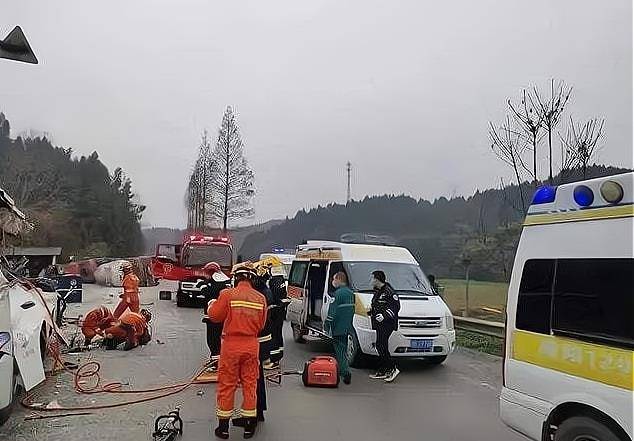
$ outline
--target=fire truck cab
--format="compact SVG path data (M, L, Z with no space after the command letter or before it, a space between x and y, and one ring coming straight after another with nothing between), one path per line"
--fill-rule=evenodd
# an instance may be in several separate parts
M233 247L229 238L225 236L215 236L191 235L186 238L182 244L158 244L153 265L154 276L168 280L178 281L177 302L178 306L204 301L203 289L207 282L209 275L202 269L206 264L212 262L218 263L225 274L229 276L234 263L234 256Z

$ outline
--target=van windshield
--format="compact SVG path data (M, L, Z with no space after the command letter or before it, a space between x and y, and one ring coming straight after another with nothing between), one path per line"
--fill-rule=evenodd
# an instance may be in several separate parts
M415 264L375 262L345 262L344 266L350 280L350 284L352 289L359 292L369 292L373 291L371 284L371 275L373 271L380 270L385 273L387 282L401 295L409 295L428 296L435 295L425 275L419 265Z

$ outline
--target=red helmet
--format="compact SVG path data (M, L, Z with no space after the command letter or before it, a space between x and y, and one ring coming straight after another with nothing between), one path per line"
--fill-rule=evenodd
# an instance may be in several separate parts
M206 264L205 264L203 268L206 271L210 273L220 272L221 270L221 268L219 264L215 262L210 262Z

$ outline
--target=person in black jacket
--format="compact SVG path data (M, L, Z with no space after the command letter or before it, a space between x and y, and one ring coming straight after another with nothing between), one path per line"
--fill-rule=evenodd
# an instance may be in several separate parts
M371 318L372 327L376 332L376 348L379 354L380 360L379 370L374 374L369 376L374 379L383 379L387 382L393 382L400 372L390 354L388 344L391 334L398 329L398 314L400 310L400 302L398 296L390 284L386 281L386 277L383 271L377 270L372 273L372 285L374 289L374 293L369 314Z
M230 279L223 273L220 266L216 262L212 262L203 267L208 273L208 277L205 281L205 285L202 288L202 292L205 298L203 305L203 317L202 321L206 324L206 339L210 354L210 366L208 371L212 373L217 372L221 346L221 339L223 323L214 323L206 316L206 311L210 302L217 299L221 291L229 287L229 283Z

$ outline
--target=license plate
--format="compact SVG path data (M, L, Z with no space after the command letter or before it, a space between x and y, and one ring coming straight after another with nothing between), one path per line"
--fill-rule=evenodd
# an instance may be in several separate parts
M414 349L429 350L433 349L433 340L427 339L423 340L411 340L410 343L410 347Z

